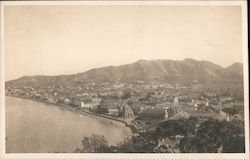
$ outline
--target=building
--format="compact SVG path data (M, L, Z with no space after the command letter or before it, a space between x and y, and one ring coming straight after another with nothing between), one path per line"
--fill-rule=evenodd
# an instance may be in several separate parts
M130 118L130 119L134 118L134 116L132 108L126 103L124 107L124 117L126 118Z
M159 120L163 120L165 117L165 110L161 109L147 109L143 110L139 115L138 118L141 120L148 121Z
M46 100L50 103L56 103L57 101L56 100L52 98L48 98L48 100Z
M179 147L180 141L185 137L182 135L178 135L174 136L161 138L158 140L158 144L156 148L155 149L156 152L164 152L175 153L179 153L180 151Z
M179 100L177 96L175 96L174 101L174 105L177 106L178 106L179 102Z
M175 95L173 107L174 108L174 112L177 113L181 111L181 108L179 104L179 98L176 96Z
M99 103L88 102L86 103L82 101L80 105L81 108L86 109L90 109L91 110L96 109L99 104Z
M171 107L165 107L163 108L165 112L165 119L167 119L173 116L175 113L174 109Z
M207 107L210 106L209 101L207 98L205 106Z
M97 107L98 110L103 113L114 116L118 116L119 114L119 106L121 103L122 102L118 99L113 97L105 97L107 98L103 98L100 103Z
M42 95L38 93L36 93L33 97L37 100L38 100L42 99Z
M194 109L197 110L199 109L199 106L196 102L194 105Z
M102 99L103 98L93 97L92 100L93 103L100 103Z
M179 112L175 114L171 117L172 120L185 119L189 119L190 118L190 114L186 112Z
M244 120L242 116L238 114L234 114L236 115L231 116L230 121L231 122L236 124L242 127L244 127Z
M67 97L64 101L65 104L70 104L71 102Z
M169 118L168 110L169 108L168 107L164 109L165 113L165 117L166 119Z
M81 102L80 105L81 108L86 108L87 106L87 104L86 106L84 102Z
M114 116L118 116L119 114L119 110L116 108L110 108L106 109L108 110L108 115Z

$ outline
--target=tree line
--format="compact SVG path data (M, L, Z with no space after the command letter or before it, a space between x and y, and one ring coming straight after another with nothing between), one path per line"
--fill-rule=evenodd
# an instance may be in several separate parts
M184 136L183 137L177 146L181 153L215 153L219 152L232 153L245 153L245 144L244 125L243 123L220 121L214 119L210 119L203 121L201 121L196 118L189 118L191 119L168 120L160 123L154 131L149 131L138 134L126 139L115 146L110 146L104 136L100 135L94 134L88 137L84 136L81 142L81 147L76 149L75 152L82 153L148 153L156 153L155 148L158 144L160 139L165 138L169 138L174 141L175 136L178 135Z

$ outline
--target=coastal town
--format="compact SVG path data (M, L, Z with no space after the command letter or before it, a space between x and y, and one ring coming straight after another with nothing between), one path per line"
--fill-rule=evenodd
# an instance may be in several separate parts
M74 152L122 152L171 153L188 152L199 153L210 152L218 153L221 152L245 152L245 123L243 73L243 65L239 63L235 63L225 68L219 66L208 61L199 61L192 59L184 59L183 61L163 60L139 60L131 64L116 66L110 66L99 68L95 68L85 72L71 75L47 76L43 75L27 76L6 82L5 89L6 96L17 97L18 100L26 99L40 102L49 106L56 106L69 109L82 117L76 120L79 122L85 116L89 116L92 118L104 119L109 121L104 127L112 126L113 121L118 122L131 132L123 136L115 138L119 141L109 146L106 141L108 136L99 132L95 132L96 128L92 127L94 131L89 134L83 133L85 137L82 141L83 149L79 148ZM75 127L80 127L82 122ZM107 129L107 133L113 132ZM103 144L98 146L96 143Z
M115 117L134 120L135 119L141 120L147 123L147 121L169 119L177 118L183 116L190 117L194 116L203 118L210 117L217 117L215 112L223 111L222 108L236 108L243 120L243 109L244 97L241 88L233 89L228 88L224 90L219 89L215 90L206 90L205 86L200 85L186 86L171 86L171 84L158 84L160 83L143 84L143 81L138 81L138 84L131 84L127 85L123 83L114 83L114 84L107 82L100 85L93 83L85 85L82 87L64 87L52 86L40 88L35 88L28 85L21 88L15 86L6 88L6 95L30 99L55 104L63 104L77 107L77 108Z
M198 125L202 122L211 119L228 122L233 122L240 123L244 128L244 96L241 87L224 88L210 87L200 84L186 86L184 85L174 85L154 82L150 83L144 83L144 81L139 81L129 84L120 82L110 83L112 82L107 82L99 84L93 83L89 83L76 87L51 86L45 87L35 87L30 85L26 85L22 87L14 86L6 86L6 95L20 98L24 98L47 103L54 104L61 106L70 106L70 107L83 112L123 122L128 126L132 128L134 137L142 133L154 131L159 128L159 124L166 122L174 122L180 120L187 120L195 118L199 121ZM176 134L170 138L159 138L154 150L154 151L167 152L166 149L161 149L162 145L174 145L175 149L171 149L171 152L180 152L179 148L175 146L178 145L183 137L183 135Z

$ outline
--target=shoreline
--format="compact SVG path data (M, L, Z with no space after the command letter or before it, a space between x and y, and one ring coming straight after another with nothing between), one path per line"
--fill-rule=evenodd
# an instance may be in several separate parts
M30 98L23 97L17 96L12 96L6 95L4 96L10 97L19 98L28 100L37 102L41 103L48 104L56 106L67 109L68 110L75 112L82 115L89 115L93 117L95 117L104 118L109 120L118 122L124 124L124 126L129 128L131 131L132 135L138 132L137 131L133 126L127 124L125 120L117 118L111 116L103 115L105 114L100 114L88 111L89 110L85 110L78 107L75 107L73 106L60 103L52 103L44 101L42 101Z

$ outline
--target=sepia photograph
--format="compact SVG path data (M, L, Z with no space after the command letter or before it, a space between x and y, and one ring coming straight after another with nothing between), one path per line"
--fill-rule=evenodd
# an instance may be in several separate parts
M1 132L1 158L127 158L232 158L249 159L249 117L247 23L247 14L246 1L106 1L14 1L1 1Z

